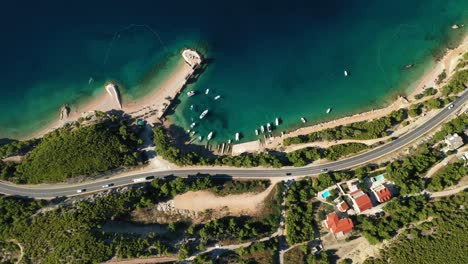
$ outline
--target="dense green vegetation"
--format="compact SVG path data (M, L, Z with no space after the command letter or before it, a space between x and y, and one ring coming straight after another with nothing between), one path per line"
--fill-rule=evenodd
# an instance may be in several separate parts
M216 195L223 196L243 193L247 192L251 192L256 193L264 191L270 185L270 181L266 180L257 180L239 181L236 180L232 181L228 181L223 184L218 185L212 188L212 190Z
M415 95L415 99L419 99L418 100L423 98L424 97L431 96L437 94L438 90L432 87L427 87L429 88L424 89L423 93L422 93Z
M370 121L353 123L345 126L340 126L333 128L331 128L301 136L287 138L282 142L286 146L296 144L306 143L318 141L323 141L347 139L354 139L359 140L374 139L387 136L387 130L400 123L406 119L406 109L402 109L393 112L387 116L374 120Z
M368 149L368 145L361 143L346 143L344 144L334 145L330 147L325 150L325 157L329 160L337 160L342 157Z
M264 153L244 154L237 156L221 156L214 158L208 158L202 157L195 152L183 153L173 145L170 138L162 127L154 127L154 143L158 154L165 159L178 165L209 165L243 167L273 167L278 168L284 166L303 166L322 158L326 158L334 160L344 156L364 150L367 146L360 143L349 143L337 145L324 150L322 149L309 147L293 151L283 155L285 153L276 154Z
M448 83L442 87L442 95L447 96L451 94L456 94L462 92L466 87L467 82L468 84L468 69L466 69L457 72L453 75Z
M465 164L465 161L462 160L455 163L450 164L446 166L440 171L433 175L428 185L428 189L432 191L440 191L444 189L453 185L457 184L459 180L463 177L468 175L468 168Z
M156 203L170 198L177 194L192 190L208 189L216 186L208 175L184 179L180 178L170 179L157 179L141 188L135 188L119 193L112 193L94 200L85 200L63 206L55 210L48 210L37 214L37 210L47 205L46 202L21 200L5 197L0 197L0 241L5 241L9 239L17 239L24 247L25 263L57 263L63 260L73 263L93 263L106 261L115 255L124 258L176 252L173 248L166 245L166 238L162 235L151 233L143 237L130 234L118 234L105 232L101 227L108 221L116 220L125 221L133 210L150 206ZM259 219L253 219L237 218L233 219L237 228L248 230L243 224L247 223L261 235L264 230L259 227L276 228L280 211L279 203L276 198L269 204L269 215ZM246 235L253 238L253 232Z
M391 224L398 226L404 226L397 223L400 218L405 224L409 222L423 221L415 227L406 230L399 235L397 239L380 252L380 257L376 259L368 259L365 263L369 264L373 263L378 264L389 263L388 260L392 263L432 263L436 264L455 263L468 263L468 255L466 249L468 242L468 235L466 231L468 224L468 216L467 212L468 204L468 192L464 192L457 195L431 202L427 202L423 200L421 204L416 205L410 201L400 207L396 202L393 203L394 207L390 211L391 215L386 218L395 218L389 224L385 218L378 221L386 224L378 224L378 228L385 228L386 225Z
M448 135L454 133L462 133L468 126L468 114L465 113L460 115L448 122L442 125L442 127L440 131L436 132L433 138L434 144L438 141L442 140Z
M387 177L394 182L399 188L400 192L402 195L421 192L424 188L425 183L422 178L427 170L443 158L443 154L439 150L430 148L426 145L422 145L412 152L413 154L402 159L391 162L386 169Z
M240 248L233 251L227 251L222 253L216 260L216 262L212 261L213 256L209 254L198 255L193 264L230 263L239 263L262 264L274 264L278 263L278 238L272 238L262 242L255 242L247 247Z
M12 162L3 162L1 159L0 162L0 179L7 180L16 172L16 168L17 164Z
M26 154L26 152L32 149L39 141L40 140L33 139L32 140L22 141L13 141L3 145L0 145L0 159L2 159L11 156L18 155L22 155Z
M334 254L330 251L322 251L315 254L310 251L312 250L306 246L308 245L304 245L300 246L297 246L288 251L284 255L284 264L302 264L300 263L308 264L320 264L337 263L331 259Z
M195 226L195 230L203 243L207 243L223 241L236 241L240 242L248 240L257 239L268 236L276 231L278 227L281 210L281 199L282 187L281 185L277 185L275 190L265 203L264 213L262 212L256 217L245 216L235 217L226 217L214 220L202 225Z
M124 166L136 165L141 159L140 154L137 150L137 145L138 139L131 127L127 127L124 123L117 120L108 120L101 123L83 127L78 125L72 126L67 126L45 135L34 149L29 153L26 156L16 168L16 173L7 175L15 182L21 183L60 182L72 177L95 174Z

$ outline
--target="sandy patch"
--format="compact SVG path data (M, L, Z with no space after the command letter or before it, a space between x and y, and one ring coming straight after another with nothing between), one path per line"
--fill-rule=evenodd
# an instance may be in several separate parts
M218 196L208 191L187 192L181 195L177 195L174 199L174 207L177 209L189 210L197 212L202 212L208 209L219 210L227 207L232 214L247 214L252 215L260 211L262 207L262 203L274 188L278 180L272 180L271 184L265 191L256 194L252 193L247 193L238 195Z
M151 123L157 122L172 100L177 96L181 89L185 84L187 75L188 77L194 70L181 59L177 66L168 78L159 85L153 89L151 93L141 99L129 102L122 101L122 109L125 113L135 117L144 117ZM103 87L102 91L99 97L95 98L83 105L76 108L72 109L68 117L61 120L59 118L48 125L46 127L35 133L30 137L24 139L40 137L47 133L63 126L64 124L78 120L84 113L96 110L105 112L116 109L120 110L121 108L117 100Z

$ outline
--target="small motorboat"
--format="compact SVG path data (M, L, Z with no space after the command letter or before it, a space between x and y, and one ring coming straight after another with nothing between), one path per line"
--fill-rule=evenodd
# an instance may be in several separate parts
M190 127L193 128L197 125L196 124L194 121L193 123L191 123Z
M326 111L327 115L328 114L332 111L332 108L328 108Z
M275 125L278 126L279 126L280 122L279 118L276 118L275 121Z
M195 95L195 92L194 91L191 91L187 92L187 94L190 98L191 97Z
M209 89L206 89L205 93L206 95L209 94L210 89L209 91Z
M213 136L213 132L210 132L207 137L207 140L211 140Z
M219 98L222 96L218 95L214 97L214 101L215 100L221 99Z
M407 64L409 65L405 65L405 69L411 69L413 66L414 68L414 64Z
M238 141L240 140L240 135L241 134L237 133L235 135L235 140Z
M259 133L257 129L256 128L255 131L255 135L257 135L258 137Z
M303 117L301 117L301 119L302 123L306 123L306 119Z
M344 70L344 76L348 76L349 74L347 70Z

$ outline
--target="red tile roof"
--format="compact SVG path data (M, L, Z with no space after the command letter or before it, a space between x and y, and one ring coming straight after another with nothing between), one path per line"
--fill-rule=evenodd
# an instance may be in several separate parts
M378 201L381 203L382 203L390 199L391 198L391 194L388 188L384 188L374 192L377 194Z
M356 190L355 192L351 193L350 194L358 206L361 213L362 212L372 208L372 203L368 195L366 194L361 190Z
M345 212L349 209L349 205L344 201L338 206L338 208L341 212Z
M352 220L348 218L345 218L339 219L338 215L335 211L335 213L328 214L326 222L329 229L335 234L340 232L347 233L351 232L354 226Z

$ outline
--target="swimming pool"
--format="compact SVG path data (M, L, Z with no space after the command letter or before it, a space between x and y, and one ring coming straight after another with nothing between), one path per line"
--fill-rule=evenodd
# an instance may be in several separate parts
M328 189L327 191L323 192L321 196L323 197L321 198L326 198L331 195L330 194L329 190Z

